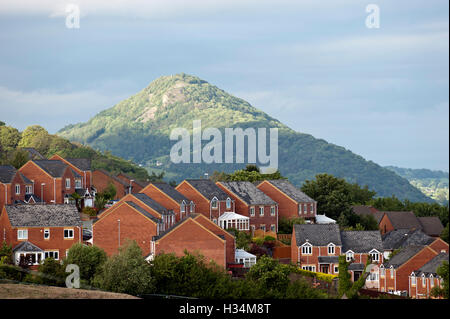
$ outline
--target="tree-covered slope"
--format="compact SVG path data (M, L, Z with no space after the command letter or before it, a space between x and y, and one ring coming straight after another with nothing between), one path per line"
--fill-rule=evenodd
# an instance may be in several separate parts
M442 171L434 171L427 169L417 169L401 168L393 166L386 166L386 168L393 171L399 175L405 178L414 186L423 192L424 194L442 204L448 204L449 198L449 173Z
M170 149L175 142L169 140L170 131L175 128L185 128L192 132L193 120L201 120L202 128L213 127L221 129L237 127L246 128L279 128L279 171L299 187L307 179L312 179L317 173L326 173L345 178L350 182L356 182L376 191L378 196L390 196L394 194L401 199L405 198L415 201L425 201L430 200L406 180L393 172L361 157L344 148L306 134L295 131L239 98L235 97L199 78L184 74L158 78L140 92L99 113L87 122L64 127L58 134L70 140L86 144L100 150L109 150L114 154L141 164L154 171L166 171L166 177L179 181L184 178L199 178L206 172L210 174L215 170L230 172L245 167L245 164L175 164L170 161Z

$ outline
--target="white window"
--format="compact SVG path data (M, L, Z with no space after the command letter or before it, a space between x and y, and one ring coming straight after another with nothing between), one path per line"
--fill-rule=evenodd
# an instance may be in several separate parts
M194 213L195 207L194 203L192 201L190 204L190 212L193 213Z
M354 258L354 253L352 252L347 252L346 255L346 261L349 262L353 260Z
M310 210L312 214L314 211L314 204L310 204Z
M217 199L213 199L211 202L211 208L216 209L217 209L218 205L218 203Z
M305 270L311 271L314 272L316 271L316 267L314 266L302 266L302 269Z
M250 226L252 231L255 231L255 225L252 225Z
M372 262L379 262L379 253L377 252L373 252L369 255L371 256Z
M422 276L422 286L425 287L426 285L426 277L424 276Z
M21 185L17 184L15 186L15 194L18 194L16 195L20 194L20 186Z
M70 178L66 178L65 181L65 185L66 189L70 189Z
M79 189L83 187L81 185L81 181L80 179L76 179L75 182L75 188ZM70 180L69 181L70 183Z
M299 215L303 214L302 213L302 204L299 204Z
M49 239L50 237L50 230L49 229L45 229L44 232L44 239Z
M434 287L434 279L431 275L430 280L430 287Z
M227 209L231 209L231 199L229 198L227 198L226 203L226 207Z
M413 276L411 278L411 285L414 285L412 286L416 285L416 278L417 277Z
M331 244L329 245L328 246L328 254L330 255L334 255L335 253L335 246Z
M390 270L390 278L393 279L394 277L394 270L392 267Z
M305 255L311 255L312 253L312 246L310 245L305 245L307 246L302 246L302 254Z
M307 214L307 204L303 204L303 213L306 214Z
M265 224L261 224L260 227L261 230L265 231L266 229L266 225Z
M60 259L59 258L59 252L57 251L45 251L44 256L45 260L47 258L52 258L56 260Z
M28 233L27 229L19 229L17 233L17 239L19 240L23 240L28 239Z
M251 217L255 216L255 207L250 207L250 215Z
M264 216L264 207L259 207L259 216Z
M339 267L338 266L334 266L334 273L337 273L335 274L339 273Z
M180 207L180 211L183 213L184 213L186 209L185 208L185 203L183 203L185 202L181 203Z
M26 194L32 194L32 186L31 185L27 185L25 186Z
M275 232L276 232L276 227L273 223L270 227L270 231Z
M74 237L74 230L72 229L64 229L64 238L69 239L73 239Z
M369 278L370 281L376 281L380 280L378 278L378 273L374 272L371 272Z
M385 268L382 268L380 269L381 277L383 277L385 276Z
M275 216L276 215L275 211L275 207L273 206L272 205L270 209L271 215L271 216Z

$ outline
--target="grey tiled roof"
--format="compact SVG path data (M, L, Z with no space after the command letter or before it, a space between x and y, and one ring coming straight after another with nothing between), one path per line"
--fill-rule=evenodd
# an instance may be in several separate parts
M77 226L81 226L81 222L80 215L75 205L65 204L23 204L19 205L5 205L6 210L11 224L14 227L50 227Z
M29 159L46 159L41 153L34 148L30 147L23 147L22 149L28 152L29 154Z
M416 275L420 275L424 274L428 276L433 273L433 277L437 275L437 270L442 264L445 261L449 262L449 254L447 253L440 253L419 269Z
M173 199L179 203L180 203L185 200L186 204L190 203L190 200L180 193L174 188L168 184L163 182L151 182L151 184L158 188L160 190L168 196Z
M28 241L24 241L17 245L13 248L13 252L19 251L26 252L43 252L43 250L37 246L32 243Z
M412 245L428 245L432 243L435 239L429 236L419 229L415 230L403 229L395 230L387 233L382 236L383 248L387 250L393 250L406 247Z
M91 169L91 159L85 158L65 158L66 160L79 169L83 171L90 171Z
M365 269L365 265L361 263L352 263L348 266L348 270L357 271L363 271Z
M383 251L383 247L382 238L379 231L342 231L341 234L342 246L342 250L344 253L350 250L356 253L369 253L373 248L381 252Z
M16 171L16 170L13 166L9 165L2 165L4 166L0 166L0 182L3 183L11 183L11 182L15 175Z
M309 202L314 203L315 201L308 196L299 189L297 188L287 180L281 179L283 180L268 180L268 183L269 182L288 196L294 200L298 202Z
M427 246L417 245L419 246L408 246L402 249L388 261L383 265L387 268L392 266L396 268L400 266L406 262L419 252Z
M385 211L384 214L388 217L391 222L394 229L422 229L422 226L418 219L412 211Z
M277 203L264 193L257 188L253 183L246 181L233 181L229 182L220 182L222 185L235 194L242 200L249 205L276 205Z
M126 201L127 205L128 204L137 210L142 214L148 218L152 220L156 223L162 223L162 220L157 218L149 213L143 208L135 203L131 201Z
M419 221L422 226L424 232L430 236L439 236L444 228L439 218L435 216L431 216L427 217L418 217Z
M134 193L133 196L141 201L146 205L150 207L159 213L164 215L169 214L168 210L164 207L162 206L154 200L145 194L143 193Z
M227 193L217 186L214 182L209 179L186 179L187 182L191 185L199 192L208 199L210 200L214 198L215 197L219 200L225 200L230 197Z
M356 205L351 207L354 213L360 216L368 215L372 215L378 223L380 222L382 217L383 217L384 213L376 210L376 209L370 206L362 205Z
M66 168L67 168L67 164L59 160L34 160L32 161L36 164L53 177L62 177Z
M294 224L296 242L297 246L301 246L308 241L310 243L314 246L325 246L332 243L338 246L342 246L342 243L338 224Z
M25 184L33 184L33 182L20 172L19 173L23 180Z
M193 213L185 216L183 218L166 230L162 232L158 235L157 236L153 236L151 240L156 241L162 238L168 234L175 228L187 221L187 220L191 218L193 219L199 215L197 213Z
M101 172L102 173L110 178L126 187L130 187L128 186L130 185L121 179L111 174L105 170L103 169L96 169L95 171Z
M318 262L320 263L337 264L339 263L339 257L337 256L319 256L318 258Z

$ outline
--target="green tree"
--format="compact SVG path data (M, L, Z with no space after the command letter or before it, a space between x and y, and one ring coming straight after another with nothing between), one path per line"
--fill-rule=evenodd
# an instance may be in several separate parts
M447 222L447 224L443 230L442 231L440 235L440 238L446 242L449 243L449 225Z
M107 259L100 268L98 273L94 278L93 283L98 287L104 290L121 293L125 293L133 295L137 295L147 293L152 293L154 289L153 281L151 277L150 267L142 255L142 251L135 241L129 242L119 249L119 253Z
M444 261L441 266L437 269L437 273L442 279L443 283L441 287L434 287L432 290L432 296L438 297L442 297L448 299L449 297L449 263L448 261Z
M12 246L5 243L7 242L3 241L3 243L1 247L0 248L0 263L5 264L13 264L13 255Z
M369 274L368 267L371 263L370 256L366 263L365 268L363 272L356 282L352 283L351 279L351 275L348 270L348 266L352 263L346 261L346 256L342 255L343 256L339 256L339 265L338 272L339 270L338 296L341 297L345 294L348 299L358 299L358 291L365 285L366 279Z
M17 129L10 126L6 126L2 125L4 126L0 126L0 142L1 148L3 151L8 153L14 151L18 145L21 139L21 134Z
M80 243L76 243L69 249L67 257L64 261L66 265L69 264L75 264L79 266L80 272L80 278L87 281L88 283L92 283L94 277L99 271L99 270L106 261L107 257L106 253L100 248L96 246L87 246Z
M38 283L46 285L61 286L65 286L65 279L68 274L65 273L65 267L58 261L52 258L46 258L43 263L39 265L38 270L40 274L37 278Z
M293 229L293 225L296 224L305 224L305 220L304 219L300 217L292 218L286 218L282 217L279 219L278 232L278 233L283 234L291 234Z
M16 168L17 169L19 169L21 167L29 160L29 156L27 151L19 149L17 149L12 153L11 157L10 164Z
M26 128L22 133L22 138L17 146L24 147L32 147L39 151L39 152L45 156L48 153L52 138L48 132L42 127L38 125L33 125Z

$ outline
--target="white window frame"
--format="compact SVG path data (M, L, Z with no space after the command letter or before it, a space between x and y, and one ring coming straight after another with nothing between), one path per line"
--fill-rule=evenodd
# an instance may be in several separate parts
M302 204L299 204L299 214L300 216L303 212L303 208Z
M416 279L415 275L412 275L411 278L411 286L416 286Z
M275 224L271 224L270 229L270 231L275 232L276 232L276 225Z
M20 195L21 191L21 189L20 184L15 184L15 193L16 195Z
M28 229L18 229L17 232L17 239L20 240L27 240L28 238Z
M81 179L75 179L75 188L79 189L82 188L82 184Z
M327 249L328 255L335 255L335 245L331 243L327 246Z
M50 239L50 229L44 229L44 239L46 240ZM48 235L46 238L46 234Z
M251 206L253 207L250 207L250 216L253 217L255 216L255 207Z
M311 205L310 203L311 213L314 213L314 203L312 203Z
M431 274L429 278L430 282L430 287L434 287L434 276L432 275Z
M390 278L393 279L394 277L394 269L392 266L390 269Z
M423 274L422 277L422 287L426 287L426 278Z
M211 208L213 209L217 209L218 207L218 199L214 197L211 201Z
M353 251L350 251L346 252L346 260L347 262L351 262L354 258L354 253Z
M312 245L310 244L304 244L302 247L302 255L312 255Z
M31 194L33 193L32 186L30 185L26 185L25 188L25 193L27 194Z
M312 265L307 265L309 266L302 266L302 270L308 270L306 271L316 272L316 267Z
M306 214L307 214L307 205L305 202L303 205L303 213Z
M334 272L335 274L339 273L339 266L336 266L335 264L334 268Z
M195 209L195 205L192 201L189 206L190 206L190 212L193 213L194 213Z
M64 239L73 239L74 237L74 229L71 229L67 228L69 229L64 229ZM69 236L66 236L66 230L68 233L67 235ZM71 237L70 235L71 233Z
M232 199L228 198L226 200L226 207L227 209L231 209L231 200Z
M271 206L270 211L271 216L276 216L276 213L275 206Z
M264 224L260 224L260 230L266 231L266 225Z
M70 189L70 183L71 185L70 180L70 178L66 178L65 181L65 187L66 189Z
M183 201L180 206L180 211L181 213L185 213L186 211L186 206L184 202L185 201Z
M264 216L264 206L260 206L259 209L259 216L262 217Z
M57 250L53 250L55 251L45 251L44 254L44 259L51 258L56 259L54 260L59 260L59 251ZM56 253L56 258L55 256ZM51 255L53 256L50 256Z

